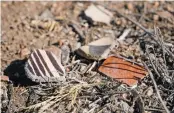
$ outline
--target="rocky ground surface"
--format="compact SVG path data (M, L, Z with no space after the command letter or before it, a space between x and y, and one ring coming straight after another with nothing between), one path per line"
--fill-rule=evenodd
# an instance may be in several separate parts
M2 113L19 113L23 112L30 113L36 112L43 113L70 113L68 112L76 113L162 113L174 111L174 31L174 2L156 1L152 2L147 2L1 2L1 75L9 76L9 82L7 79L1 80L1 109ZM63 44L67 43L70 50L70 56L62 62L64 66L69 65L73 60L73 56L78 56L74 51L80 47L103 37L113 37L117 40L119 40L119 44L111 50L110 54L119 55L132 61L143 64L148 71L148 75L138 83L135 88L128 87L128 86L94 71L91 70L83 73L85 67L85 69L92 65L93 61L90 61L85 58L76 58L76 60L87 60L77 66L80 68L67 68L68 75L67 82L59 85L56 84L50 87L50 84L37 85L29 80L24 80L25 76L24 65L26 60L31 52L35 49L44 49L54 44L61 48ZM85 10L92 4L97 4L106 8L113 14L111 23L98 22L85 18L84 14ZM130 32L126 36L121 39L122 34L128 31Z

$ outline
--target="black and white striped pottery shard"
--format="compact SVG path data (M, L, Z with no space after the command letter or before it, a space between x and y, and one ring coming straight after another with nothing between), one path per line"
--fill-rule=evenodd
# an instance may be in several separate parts
M32 52L25 65L25 71L28 78L35 82L39 82L37 83L44 82L56 82L65 81L65 70L61 63L61 58L57 58L52 52L39 49L37 49Z

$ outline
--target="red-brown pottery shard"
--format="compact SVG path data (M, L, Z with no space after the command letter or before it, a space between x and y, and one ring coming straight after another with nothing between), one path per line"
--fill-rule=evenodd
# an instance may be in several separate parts
M110 56L112 57L108 57L99 68L99 72L100 72L108 76L117 80L126 84L130 86L136 85L138 82L138 80L140 80L144 78L147 74L147 72L145 68L144 67L137 64L134 64L129 61L125 60L122 58L121 58L114 56Z

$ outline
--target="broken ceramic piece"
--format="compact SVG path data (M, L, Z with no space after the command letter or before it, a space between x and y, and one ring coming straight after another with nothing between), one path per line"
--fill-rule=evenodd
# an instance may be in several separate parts
M45 48L44 50L47 51L51 52L58 58L56 59L62 60L60 59L61 57L62 51L60 51L62 50L57 47L53 45L50 46ZM59 62L60 62L60 61L59 60Z
M85 46L80 47L77 51L77 55L78 53L79 55L88 59L95 60L99 60L107 58L109 53L115 46L115 44L116 44L114 39L112 38L101 38L101 39L94 41Z
M110 24L111 20L113 16L114 15L103 7L98 5L96 6L92 4L92 5L89 6L85 11L85 15L93 20L93 21L100 22L108 24Z
M136 64L131 63L131 62L119 57L113 56L109 57L108 57L99 68L99 72L103 73L103 74L115 79L118 81L122 82L130 86L133 86L137 84L139 80L143 79L147 74L147 72L145 68L143 66Z
M54 82L65 81L65 70L61 63L61 58L57 58L55 54L52 52L39 49L37 49L32 52L25 65L25 70L27 77L31 79L32 81L40 83L41 82Z

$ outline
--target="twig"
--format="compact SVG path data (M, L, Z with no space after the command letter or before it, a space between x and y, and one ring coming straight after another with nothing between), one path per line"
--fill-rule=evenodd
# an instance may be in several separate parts
M118 41L122 41L125 40L125 39L129 33L130 33L131 29L126 29L126 31L125 29L123 33L118 39Z
M163 54L163 58L166 66L165 52L164 45L163 37L160 38L159 35L162 36L162 35L159 28L154 29L156 30L156 35L159 40L160 43L159 43L162 49ZM166 67L165 66L165 68L166 68Z
M155 66L151 58L150 59L149 51L146 49L148 57L153 68L155 72L158 76L159 78L160 76L160 75Z
M147 12L147 3L145 1L144 5L143 14L142 12L141 16L138 21L139 23L141 21Z
M94 69L97 63L98 62L94 61L90 68L87 70L87 73L92 71L92 69Z
M149 35L154 37L154 34L152 33L144 27L139 23L127 16L120 13L121 12L116 11L116 12L125 18L132 22L143 30L148 34L149 34Z
M145 108L145 111L155 111L164 112L165 110L158 109L152 108Z
M107 7L103 5L102 4L103 7L113 12L115 12L125 18L132 22L138 26L148 34L154 37L154 34L152 33L144 27L139 23L127 16L121 13L115 9L112 9ZM96 2L95 4L97 4Z
M89 103L89 107L92 107L99 102L103 100L101 99L105 99L109 97L109 95L108 97L107 95L103 97L96 100L90 104Z
M146 50L147 54L147 55L153 68L155 72L158 76L159 77L161 77L160 74L154 64L151 58L150 57L148 49ZM165 70L164 72L163 68L160 69L165 73ZM157 66L160 68L161 66L162 65ZM168 77L168 74L166 74L166 77ZM168 80L165 81L170 82ZM156 61L156 58L155 59ZM166 68L166 70L167 70L167 69Z
M149 74L151 78L155 88L157 94L159 99L161 102L166 112L166 113L170 113L170 112L164 103L162 99L159 91L155 80L152 73L149 69L147 65L145 64L147 63L143 63Z

